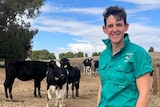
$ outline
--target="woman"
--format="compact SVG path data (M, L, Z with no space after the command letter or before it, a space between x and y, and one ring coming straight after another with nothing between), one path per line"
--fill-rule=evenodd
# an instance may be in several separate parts
M150 73L151 71L152 73L152 63L151 58L147 52L141 47L135 44L130 42L129 37L130 36L126 33L129 27L129 25L126 20L127 16L125 11L123 8L116 6L111 6L105 10L104 15L103 13L104 19L104 24L103 29L104 33L108 35L108 39L104 40L103 41L106 46L106 48L101 54L99 60L99 65L98 70L100 77L101 84L99 90L98 94L97 103L98 107L147 107L147 103L149 99Z

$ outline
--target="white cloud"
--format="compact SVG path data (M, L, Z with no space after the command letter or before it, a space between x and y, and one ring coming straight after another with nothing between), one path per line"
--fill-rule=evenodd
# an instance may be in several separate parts
M144 25L137 23L131 23L128 32L130 36L130 38L132 42L137 44L141 46L148 51L150 47L154 47L155 51L160 51L160 43L159 45L160 41L160 36L157 34L160 34L160 32L159 28L152 27ZM61 50L59 47L58 51L59 53L71 51L72 52L76 52L74 53L82 51L87 53L91 56L93 52L101 52L104 48L105 50L105 45L103 44L101 40L102 38L97 36L100 36L98 35L95 36L91 35L92 41L92 43L90 39L85 38L85 35L84 38L83 37L84 41L83 40L79 41L82 43L77 43L71 44L71 43L66 47L61 48ZM107 39L107 35L102 34L104 35L104 39L106 37ZM97 31L100 33L101 31L102 30Z
M66 33L72 35L79 36L83 36L85 38L92 38L92 36L95 36L95 38L98 34L98 37L103 37L100 35L103 35L102 28L101 26L96 25L92 25L84 22L78 21L66 20L68 21L60 19L55 19L44 17L40 17L42 18L38 18L33 22L36 28L37 27L40 29L38 30L49 32L57 32Z
M75 44L71 43L69 44L68 44L67 48L64 47L58 48L57 49L56 53L57 51L56 55L58 55L60 53L64 53L71 52L75 53L80 52L88 53L89 56L91 56L93 52L100 52L106 47L103 45L98 45L96 46L92 44L82 43L73 43Z
M116 1L127 2L136 4L141 5L147 5L158 6L156 5L160 4L160 0L113 0Z
M133 42L138 44L145 48L147 51L150 47L154 47L155 49L155 51L160 51L160 43L159 45L160 41L160 32L159 28L149 26L140 24L141 23L132 23L131 22L130 27L128 31L130 35L130 37Z
M43 11L41 12L50 13L58 13L56 12L65 13L70 13L70 12L87 14L97 15L102 14L102 13L104 9L104 8L97 7L85 8L80 8L70 7L66 7L62 5L49 2L50 3L47 3L43 6L41 10Z
M113 0L115 1L119 1L123 2L132 3L137 5L137 9L133 10L136 11L142 11L156 9L160 8L159 4L160 6L160 0Z

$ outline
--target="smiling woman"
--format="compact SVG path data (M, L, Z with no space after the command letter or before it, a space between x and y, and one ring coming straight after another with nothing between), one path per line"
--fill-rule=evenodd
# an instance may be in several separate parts
M147 104L149 100L150 82L150 74L153 70L152 65L152 61L150 56L142 47L137 45L133 43L129 40L129 35L126 33L128 29L129 25L127 22L127 16L125 11L124 8L117 6L111 6L106 8L104 14L103 13L104 19L104 23L103 30L106 35L108 35L108 39L103 40L104 44L106 45L106 49L102 51L102 52L99 59L99 65L98 70L100 77L101 84L98 93L97 101L98 103L97 107L111 107L111 106L115 107L119 106L120 107L147 107Z

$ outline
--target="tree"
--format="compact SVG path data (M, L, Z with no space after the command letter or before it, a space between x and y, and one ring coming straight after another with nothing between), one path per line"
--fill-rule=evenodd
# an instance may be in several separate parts
M3 58L18 58L22 59L26 58L27 54L27 52L31 50L32 46L32 41L31 41L38 31L37 29L32 29L30 24L29 22L25 22L24 17L28 19L33 19L37 17L40 13L40 8L45 0L26 0L28 1L22 0L1 0L0 3L0 57Z
M64 56L65 58L65 53L61 53L60 52L59 57L61 60Z
M89 54L85 53L85 57L88 57L88 55Z
M152 47L151 46L148 52L154 52L154 48Z
M48 50L42 49L44 50L39 50L31 51L31 54L29 55L32 60L45 60L56 59L55 54L53 53L48 52Z
M93 51L92 56L99 56L100 55L100 51L99 53L95 52L94 53Z
M83 52L78 52L77 55L78 59L80 57L84 57L83 54Z
M69 52L65 53L60 53L59 56L60 59L65 58L74 58L83 57L83 52L79 52L74 54L75 53Z

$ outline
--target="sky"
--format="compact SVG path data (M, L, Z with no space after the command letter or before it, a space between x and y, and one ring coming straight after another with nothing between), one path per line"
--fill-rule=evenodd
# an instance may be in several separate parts
M55 54L55 55L58 60L58 55L61 53L74 52L72 53L82 52L87 53L90 58L93 52L100 52L104 50L105 46L101 39L107 39L108 37L102 30L103 23L103 19L102 15L104 11L107 7L117 5L125 8L127 15L127 21L129 24L129 28L127 32L129 34L131 42L135 43L143 47L147 52L151 46L156 52L160 52L160 0L46 0L44 4L41 8L41 14L35 19L30 21L33 28L40 31L34 36L33 40L33 44L32 50L40 50L45 49Z

